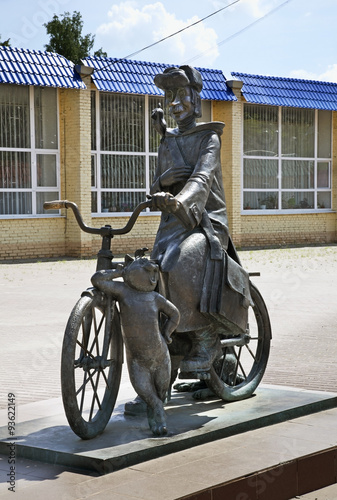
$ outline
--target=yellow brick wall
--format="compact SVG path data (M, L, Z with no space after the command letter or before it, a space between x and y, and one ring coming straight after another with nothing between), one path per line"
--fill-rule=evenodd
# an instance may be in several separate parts
M90 112L91 108L90 93L91 83L89 77L83 79L87 86L85 90L64 89L60 91L60 113L62 124L60 137L61 141L61 158L62 184L61 198L67 199L76 203L86 223L91 226L91 127ZM62 211L66 217L66 224L65 239L67 256L83 257L92 255L92 236L80 230L70 209Z
M118 235L113 238L111 247L113 255L116 256L124 255L127 253L133 255L138 248L148 247L150 251L152 250L155 237L158 227L160 216L140 215L136 223L131 232L125 235ZM112 226L114 228L119 228L124 227L128 219L125 217L115 217L111 218L93 218L92 221L93 227L101 227L107 224ZM98 236L93 236L92 254L97 254L101 244L101 238Z
M222 144L221 157L230 231L236 245L240 247L255 247L294 244L325 243L336 242L336 213L280 215L241 215L241 156L242 134L242 110L243 100L237 90L238 102L213 102L213 120L225 122ZM59 89L60 138L61 198L73 201L79 206L85 222L90 226L98 227L109 224L115 227L123 227L127 221L128 217L91 217L91 179L90 82L87 78L87 90ZM62 217L25 219L0 219L1 242L0 247L0 260L33 259L69 256L82 257L95 255L100 247L100 237L89 235L80 231L71 210L62 210ZM152 248L159 222L159 216L140 216L134 228L129 234L115 237L112 243L112 252L117 256L127 253L133 254L137 248L145 247ZM333 209L337 211L337 113L333 112Z
M213 105L213 117L214 121L219 121L225 123L225 127L221 139L221 162L223 179L229 224L232 230L233 214L233 194L232 190L233 174L233 159L232 148L233 138L232 115L233 107L232 103L227 103L215 102Z
M238 102L223 102L219 101L213 103L213 120L225 122L225 126L222 138L222 143L221 160L229 226L230 232L236 245L241 246L241 217L240 213L241 199L241 155L242 133L242 105L239 92L235 92L238 96Z
M58 257L66 255L65 248L65 219L56 218L48 219L39 218L35 219L30 219L6 219L0 220L0 231L1 235L0 246L0 260L34 259Z
M320 244L336 242L336 216L334 213L324 214L304 214L252 216L246 215L242 216L242 224L241 247L259 247L314 244Z

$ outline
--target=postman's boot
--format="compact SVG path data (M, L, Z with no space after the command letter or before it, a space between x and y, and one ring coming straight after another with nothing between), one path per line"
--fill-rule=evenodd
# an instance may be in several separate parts
M180 378L188 378L187 374L192 378L198 378L205 379L209 378L208 374L214 361L222 355L220 340L218 334L214 326L210 326L207 328L191 332L190 337L192 341L192 346L190 351L180 363L180 372L181 370Z

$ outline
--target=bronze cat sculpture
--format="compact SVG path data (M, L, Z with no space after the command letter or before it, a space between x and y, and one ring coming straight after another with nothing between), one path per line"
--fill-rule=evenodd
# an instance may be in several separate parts
M133 258L127 255L125 259L125 266L115 270L97 271L92 278L92 284L106 294L111 294L119 303L123 339L125 344L128 368L131 382L139 397L146 402L149 426L155 436L161 436L167 434L166 418L163 403L169 390L171 375L171 363L167 344L171 342L171 335L179 323L180 316L177 308L155 290L158 283L159 271L158 265L143 257L140 251L140 257ZM122 277L124 281L114 281L115 279Z

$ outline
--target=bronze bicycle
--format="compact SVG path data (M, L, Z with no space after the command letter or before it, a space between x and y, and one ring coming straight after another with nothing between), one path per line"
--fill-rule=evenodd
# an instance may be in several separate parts
M96 289L91 287L84 291L70 314L63 340L61 366L61 386L63 403L67 419L72 430L83 439L90 439L102 433L108 423L114 409L119 390L123 361L123 344L118 305L115 300ZM215 362L211 370L210 377L206 382L210 390L218 397L225 401L232 401L244 399L252 395L261 381L267 365L272 334L268 312L262 296L254 284L250 282L250 290L253 304L249 309L249 321L246 332L241 335L224 333L221 338L222 357ZM101 236L102 244L97 256L96 270L112 269L123 263L115 262L111 249L112 238L116 235L126 234L131 231L141 211L151 206L151 200L144 201L137 206L124 228L113 228L108 225L98 228L90 227L85 224L76 204L65 200L44 203L44 209L71 209L81 229L85 232Z

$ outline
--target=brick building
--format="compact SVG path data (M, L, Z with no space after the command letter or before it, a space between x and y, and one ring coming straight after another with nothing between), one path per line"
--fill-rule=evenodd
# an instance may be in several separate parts
M117 227L123 226L134 207L147 196L154 172L159 138L151 124L150 111L163 102L163 96L153 83L153 76L168 66L162 64L108 59L88 58L78 67L57 54L4 47L0 48L0 260L70 256L80 257L93 255L99 247L98 238L80 231L70 211L44 212L42 202L54 199L68 199L78 204L86 224L97 227L107 224ZM200 69L205 84L202 92L203 120L223 121L226 125L222 141L222 165L230 227L235 243L239 246L268 246L279 244L336 242L336 221L337 187L334 172L336 168L336 136L337 84L265 77L233 73L230 81L218 70ZM113 248L115 254L130 252L141 246L152 247L160 215L149 210L141 214L135 227L128 235L115 237Z
M237 171L240 187L240 201L236 200L235 214L239 214L238 223L231 226L238 244L245 246L266 246L270 245L327 243L336 241L336 197L337 193L336 174L336 136L337 84L331 83L232 73L237 85L243 85L238 100L243 110L236 117L236 127L241 128L240 141L240 167Z

